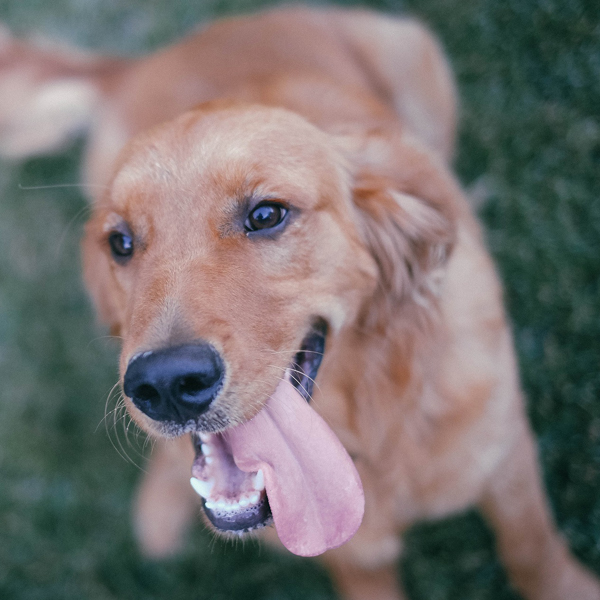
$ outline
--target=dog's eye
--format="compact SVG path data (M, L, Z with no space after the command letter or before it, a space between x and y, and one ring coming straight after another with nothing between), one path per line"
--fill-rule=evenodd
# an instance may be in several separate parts
M108 238L109 243L113 257L117 262L122 263L128 260L132 255L134 250L133 239L131 235L118 231L113 231Z
M276 203L263 203L254 208L248 217L245 224L247 231L255 231L269 229L273 228L280 224L285 218L288 211L284 206Z

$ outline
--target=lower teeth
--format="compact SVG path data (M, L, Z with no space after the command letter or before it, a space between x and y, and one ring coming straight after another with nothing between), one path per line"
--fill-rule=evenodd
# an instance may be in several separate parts
M205 501L205 507L212 510L217 509L227 511L234 511L249 507L258 504L260 499L260 492L255 492L247 496L242 496L239 500L231 502L224 499L218 500L213 499L209 500L210 494L214 485L214 481L205 481L192 477L190 481L191 485L198 495L202 497Z
M260 495L255 494L247 498L242 498L237 502L230 503L222 500L217 501L205 500L204 505L206 509L230 512L238 511L242 509L253 508L259 505Z

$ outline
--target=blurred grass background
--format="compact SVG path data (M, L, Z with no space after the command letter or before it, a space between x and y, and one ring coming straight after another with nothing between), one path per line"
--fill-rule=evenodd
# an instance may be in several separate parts
M480 198L479 212L486 226L488 240L506 284L506 299L513 322L532 423L539 438L546 481L556 518L577 556L600 573L600 4L595 0L374 0L354 3L396 13L405 12L421 17L442 39L457 75L462 103L461 131L456 165L461 181ZM181 557L160 563L145 562L137 553L130 526L130 503L140 471L115 451L116 433L107 434L104 424L105 399L117 378L115 346L98 329L81 284L78 245L86 205L77 188L28 189L37 186L77 182L80 145L59 156L0 165L0 598L31 600L179 599L312 600L335 598L326 575L315 563L278 555L252 542L235 548L214 540L197 524ZM0 18L18 33L39 33L97 50L135 54L157 47L192 29L198 22L275 3L259 0L0 0ZM400 568L413 600L516 600L493 550L493 536L475 512L439 522L416 526L407 537L407 552ZM127 451L139 465L142 442Z

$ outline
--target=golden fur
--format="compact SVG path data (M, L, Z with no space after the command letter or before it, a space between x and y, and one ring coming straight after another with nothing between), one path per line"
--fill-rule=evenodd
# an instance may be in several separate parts
M331 329L312 402L352 455L366 491L366 512L362 526L350 542L324 556L344 599L387 600L402 598L395 575L403 531L417 520L435 518L478 504L494 527L500 553L515 586L530 600L600 600L598 581L574 561L552 523L540 481L535 445L524 411L510 331L502 305L502 291L467 201L448 169L454 142L455 94L446 61L430 34L418 23L358 11L289 9L220 22L172 47L140 60L124 61L73 56L58 50L43 65L32 48L13 40L13 78L20 77L24 96L41 93L49 84L78 83L56 99L55 106L83 106L69 126L57 124L49 143L19 133L17 107L3 113L15 133L4 151L16 154L48 149L76 128L90 127L85 179L94 185L94 211L83 241L86 282L103 319L123 337L121 374L133 353L200 338L208 340L226 357L229 379L205 420L206 428L218 429L250 419L273 390L315 314L326 319ZM129 404L133 418L158 441L137 500L136 529L144 552L158 557L175 551L198 502L187 482L193 455L188 439L163 440L164 430ZM242 198L257 195L286 200L298 210L294 221L279 238L252 244L233 224ZM115 264L107 247L107 232L124 220L132 228L141 249L127 267ZM117 154L130 137L148 129L127 146L116 161Z

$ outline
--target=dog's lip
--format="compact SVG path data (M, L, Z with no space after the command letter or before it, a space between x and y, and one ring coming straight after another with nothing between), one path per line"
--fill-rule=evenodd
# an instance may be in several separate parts
M262 472L246 473L237 468L230 451L221 434L192 433L192 438L196 452L192 473L191 485L202 498L202 503L206 516L215 529L227 533L240 535L269 525L273 519L264 485L264 479ZM324 319L319 318L314 320L302 343L300 351L295 355L286 372L286 377L307 401L311 399L316 376L323 358L328 327ZM213 466L217 462L219 467Z

